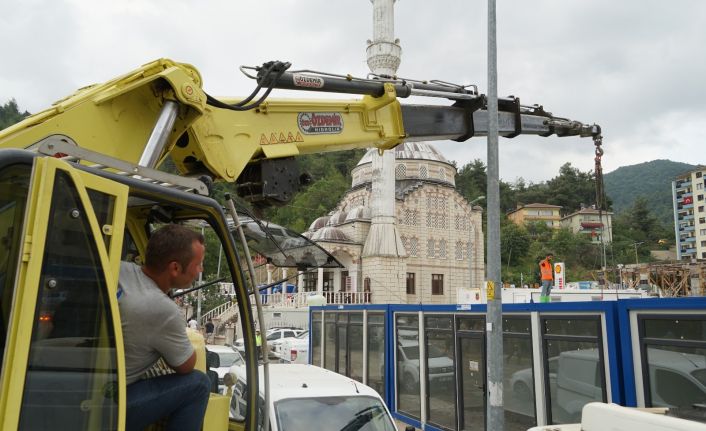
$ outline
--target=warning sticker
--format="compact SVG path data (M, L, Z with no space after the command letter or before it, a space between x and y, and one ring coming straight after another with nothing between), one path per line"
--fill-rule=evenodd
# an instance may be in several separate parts
M342 132L343 128L343 119L340 113L334 112L320 112L312 113L298 113L298 125L300 130L305 134L338 134Z
M494 281L489 281L491 280L487 281L486 282L486 287L487 299L489 300L493 300L494 298Z
M260 141L260 145L281 144L288 143L301 142L305 142L300 132L296 132L296 135L291 132L286 132L286 136L284 132L275 133L273 131L268 137L265 133L261 134Z
M322 88L324 85L324 79L320 77L294 73L293 76L293 84L298 87L315 88Z

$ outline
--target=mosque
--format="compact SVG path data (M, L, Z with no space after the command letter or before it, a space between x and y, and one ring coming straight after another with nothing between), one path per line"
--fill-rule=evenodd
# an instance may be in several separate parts
M394 149L394 178L393 217L382 215L379 207L386 204L376 204L374 161L377 150L369 150L352 171L352 184L332 213L315 220L304 234L334 256L346 268L333 270L323 269L305 276L303 290L312 291L322 289L325 295L340 292L347 295L353 302L376 303L414 303L437 304L457 303L459 289L471 287L479 288L484 278L484 237L482 229L482 208L472 207L455 188L456 168L432 145L420 142L402 144Z

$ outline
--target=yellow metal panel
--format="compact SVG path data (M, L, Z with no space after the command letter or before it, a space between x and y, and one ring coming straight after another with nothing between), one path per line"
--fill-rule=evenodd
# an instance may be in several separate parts
M31 336L42 261L42 252L49 223L49 212L54 179L53 170L47 171L47 159L35 159L27 207L27 214L23 227L23 235L25 239L21 253L27 257L19 263L15 292L5 348L5 357L0 385L0 400L5 400L0 405L0 429L7 430L17 429L25 379L26 367Z

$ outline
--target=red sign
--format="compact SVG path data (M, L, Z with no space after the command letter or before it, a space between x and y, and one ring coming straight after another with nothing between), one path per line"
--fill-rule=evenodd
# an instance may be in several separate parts
M692 196L688 196L683 199L683 204L692 204L693 202L693 198Z

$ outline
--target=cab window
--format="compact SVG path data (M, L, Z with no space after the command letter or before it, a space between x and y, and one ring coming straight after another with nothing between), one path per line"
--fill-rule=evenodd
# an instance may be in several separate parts
M114 329L108 301L108 292L96 245L102 238L93 238L85 208L82 204L75 186L68 174L57 170L49 215L51 223L47 231L23 398L19 429L26 430L46 429L105 430L117 428L117 374Z

